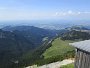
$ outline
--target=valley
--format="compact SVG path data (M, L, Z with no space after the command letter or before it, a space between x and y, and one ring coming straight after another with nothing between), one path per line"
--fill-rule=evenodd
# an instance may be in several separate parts
M0 49L1 47L0 52L0 64L3 64L1 65L0 66L2 68L6 68L6 67L10 68L14 67L12 68L21 68L34 65L41 66L46 65L60 61L60 62L66 59L73 58L74 58L75 54L75 49L71 46L69 46L69 43L72 43L78 41L90 39L90 35L89 32L82 32L82 30L86 30L88 31L90 30L83 27L81 29L81 25L80 27L76 26L76 27L74 26L67 28L59 30L54 30L44 29L32 26L16 26L10 27L12 26L5 26L7 27L3 27L0 31Z
M90 25L90 0L0 0L0 68L90 68Z

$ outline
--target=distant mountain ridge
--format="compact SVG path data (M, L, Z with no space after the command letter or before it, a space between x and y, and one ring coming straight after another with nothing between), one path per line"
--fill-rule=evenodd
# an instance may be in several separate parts
M80 25L76 26L73 26L65 28L65 29L70 30L90 30L90 29L87 28L83 26L78 26Z
M90 34L87 32L85 32L73 30L72 31L68 31L68 32L62 34L61 39L64 40L86 40L90 39Z
M56 35L56 31L44 29L32 26L16 26L14 27L8 26L5 27L1 29L5 31L12 31L10 32L15 31L17 33L21 34L22 35L33 42L33 40L35 44L36 42L36 45L40 45L40 43L41 43L43 38L46 37L50 38L49 39L55 36ZM37 42L38 41L40 42Z

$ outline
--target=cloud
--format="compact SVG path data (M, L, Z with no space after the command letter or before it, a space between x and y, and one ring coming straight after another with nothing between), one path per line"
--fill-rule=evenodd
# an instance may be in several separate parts
M69 11L64 12L60 11L62 12L57 12L56 11L55 16L73 16L86 15L90 15L90 12L84 11L85 12L79 11L73 11L69 10Z
M82 13L81 12L77 12L78 15Z
M0 11L0 20L21 20L26 19L24 20L37 19L55 19L53 18L58 19L70 19L74 18L72 19L77 18L84 18L82 19L86 18L84 19L88 18L89 20L90 16L90 12L88 11L82 11L84 12L80 11L74 11L70 10L66 11L54 12L50 11L52 12L47 12L37 11L33 12L29 10L25 10L21 9L17 10L18 9L13 9L0 7L0 9L7 9L5 10Z
M66 11L62 11L56 12L54 16L56 19L60 19L71 20L89 20L90 18L90 12L88 11L75 11L70 10Z
M71 14L72 14L74 13L70 10L66 13Z

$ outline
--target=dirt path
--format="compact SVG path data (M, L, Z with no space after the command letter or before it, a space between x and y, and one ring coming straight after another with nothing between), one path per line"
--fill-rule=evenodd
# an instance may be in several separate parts
M69 63L74 63L74 59L65 59L65 60L52 63L45 65L37 67L36 65L27 67L25 68L59 68L64 65L71 64Z

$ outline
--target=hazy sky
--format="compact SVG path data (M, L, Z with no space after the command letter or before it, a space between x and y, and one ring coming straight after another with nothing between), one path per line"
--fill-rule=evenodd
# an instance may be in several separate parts
M0 0L0 20L27 20L42 19L58 19L71 20L76 19L74 20L80 19L78 20L82 19L81 20L83 19L88 20L90 19L90 0Z

